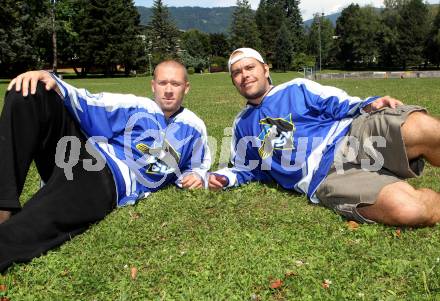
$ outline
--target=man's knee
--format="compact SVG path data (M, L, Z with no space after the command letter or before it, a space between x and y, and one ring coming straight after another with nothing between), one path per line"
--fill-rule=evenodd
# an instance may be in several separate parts
M16 102L25 101L29 99L29 97L33 97L38 94L44 93L41 89L46 90L44 89L44 85L42 82L38 82L37 88L37 92L34 96L29 93L26 97L22 95L23 90L16 91L16 85L14 84L10 90L6 91L5 98L5 105L7 102L11 102L11 104L15 104Z
M405 225L414 226L421 225L425 226L433 224L432 220L432 216L429 210L427 205L422 202L415 201L413 200L409 201L409 200L403 202L395 200L390 200L393 204L393 210L390 211L389 218L393 221L395 225Z
M413 112L408 117L404 124L402 126L402 135L405 145L408 157L411 160L423 156L428 159L430 163L437 165L439 164L437 156L439 156L432 152L437 149L440 142L440 121L424 112Z
M360 213L371 219L381 223L392 225L403 225L414 226L423 225L425 226L434 224L432 211L430 209L428 204L422 200L422 191L416 190L408 184L404 182L398 182L384 187L379 193L375 204L371 206L360 208Z
M53 91L46 91L44 82L38 82L35 94L28 94L28 96L23 96L22 91L15 91L15 85L8 91L6 93L4 101L4 108L8 108L13 111L20 108L24 106L29 107L31 103L31 105L36 105L36 103L43 100L48 98L46 96L50 93L56 93Z
M407 132L410 134L421 135L425 136L426 135L431 136L432 133L436 133L432 131L440 127L440 121L434 117L425 112L421 111L417 111L410 114L407 118L405 122L402 127L403 135Z
M20 101L24 100L24 98L21 91L16 91L15 85L13 85L11 89L12 90L6 91L6 92L4 100L4 104L6 107L6 104L10 103L12 104L18 101Z

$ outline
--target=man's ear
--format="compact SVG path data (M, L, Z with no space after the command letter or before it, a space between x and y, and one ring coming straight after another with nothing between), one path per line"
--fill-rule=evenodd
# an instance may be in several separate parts
M189 92L190 88L190 84L191 83L187 82L185 84L185 91L184 93L185 95Z
M268 78L269 78L270 74L269 69L270 69L268 65L266 64L263 65L263 66L265 70L265 77Z
M151 80L151 89L153 93L155 93L154 84L154 80L155 79Z

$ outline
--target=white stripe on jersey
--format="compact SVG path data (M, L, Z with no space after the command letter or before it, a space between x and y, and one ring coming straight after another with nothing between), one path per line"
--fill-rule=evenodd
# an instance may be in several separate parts
M115 153L112 145L107 144L109 143L102 142L98 142L98 143L102 150L106 152L117 165L120 172L124 180L126 191L125 195L130 196L134 190L132 190L133 187L136 188L136 183L132 183L133 178L135 182L135 176L134 174L123 161L118 158Z
M324 99L331 97L336 97L340 103L347 100L349 104L359 103L359 106L365 102L361 98L349 96L346 92L338 88L330 86L323 86L316 82L307 79L301 78L297 78L295 79L275 87L269 92L267 96L269 96L292 85L304 85L308 91Z
M185 108L182 112L177 115L173 122L174 123L182 123L188 125L196 130L201 135L201 139L202 143L206 146L205 149L203 160L201 163L200 168L194 168L194 172L198 173L201 177L205 178L206 171L210 168L212 161L210 149L207 144L208 140L206 127L204 123L196 114L189 110Z
M347 118L333 124L328 134L320 144L320 145L315 148L310 155L307 160L307 167L306 176L301 179L295 186L296 190L307 194L309 189L310 184L315 172L318 168L321 161L322 154L327 145L332 144L333 140L345 129L351 124L352 120L351 118ZM310 199L314 203L320 203L315 199Z
M85 89L78 89L61 80L54 76L53 78L55 79L60 87L64 98L69 97L72 103L72 107L82 111L78 98L78 95L86 101L87 105L99 107L104 107L109 112L122 108L131 108L135 107L140 108L144 108L147 112L163 114L158 105L152 100L146 97L141 97L130 94L109 93L105 92L96 94L91 94Z
M224 168L214 172L214 174L218 174L227 177L229 182L227 187L231 187L236 185L237 181L237 175L232 171L242 171L235 167L229 168L225 167L227 168Z
M235 159L236 152L235 148L236 140L235 133L234 129L236 128L236 124L241 120L241 118L244 114L251 106L249 105L247 105L243 110L238 113L234 120L232 127L232 135L230 151L230 159L232 164L234 164L233 162Z

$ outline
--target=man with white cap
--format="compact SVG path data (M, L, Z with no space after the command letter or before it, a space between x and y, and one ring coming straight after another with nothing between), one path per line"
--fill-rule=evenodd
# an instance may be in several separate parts
M209 185L213 190L240 185L252 181L270 182L274 181L284 188L306 194L312 203L319 203L334 210L349 219L370 223L375 222L392 225L428 226L440 221L440 194L430 189L416 189L402 179L421 175L425 158L432 166L440 167L440 121L427 114L425 108L403 105L400 101L387 96L362 99L350 96L340 89L321 85L306 79L295 79L275 87L271 83L268 66L258 52L249 48L239 48L231 54L228 65L233 84L241 95L247 99L247 105L234 120L231 150L231 168L225 168L210 174Z

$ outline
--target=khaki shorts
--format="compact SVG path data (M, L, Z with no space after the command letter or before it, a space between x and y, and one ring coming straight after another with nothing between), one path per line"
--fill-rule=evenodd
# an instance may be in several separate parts
M356 207L374 204L381 189L386 185L421 175L424 165L423 159L419 158L409 162L401 133L401 127L410 113L418 111L427 112L424 108L416 106L400 106L396 109L384 108L369 114L363 114L353 120L351 129L343 141L338 145L334 162L326 178L317 189L316 194L322 205L332 209L346 218L360 222L372 223L372 221L360 216Z

